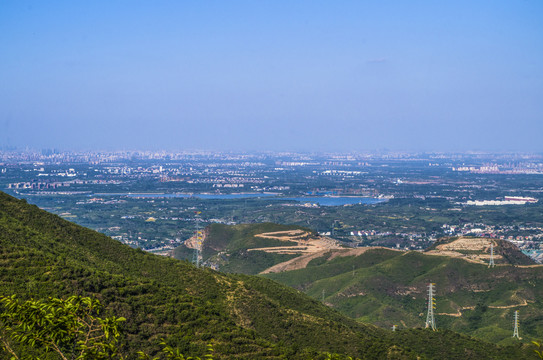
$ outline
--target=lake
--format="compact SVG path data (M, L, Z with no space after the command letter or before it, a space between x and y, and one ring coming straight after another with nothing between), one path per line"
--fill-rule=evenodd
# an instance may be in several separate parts
M308 203L317 204L323 206L338 206L360 204L373 204L386 201L389 199L352 196L309 196L293 197L281 196L271 193L246 193L224 194L190 194L176 193L170 194L148 193L117 193L113 194L94 194L96 195L105 196L109 195L116 196L124 196L138 198L183 198L216 199L236 199L253 198L278 201L294 201L302 203Z

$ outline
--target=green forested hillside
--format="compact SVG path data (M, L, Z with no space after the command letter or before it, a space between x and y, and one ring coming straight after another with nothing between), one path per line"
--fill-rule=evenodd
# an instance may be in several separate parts
M241 275L226 275L210 270L198 269L186 262L156 256L132 249L93 231L78 226L0 192L0 293L4 295L16 294L22 299L56 297L66 297L73 294L96 297L106 306L106 313L127 318L124 328L124 350L131 359L136 349L154 353L160 338L189 354L203 354L207 343L212 341L217 359L235 358L244 359L301 359L322 358L324 350L367 359L398 359L435 358L446 352L449 359L506 359L528 357L531 350L518 347L502 348L452 333L411 330L394 333L350 320L295 290L263 278Z
M400 328L410 328L424 325L426 317L427 285L431 282L436 284L436 321L439 328L452 330L477 337L494 343L511 344L519 341L512 338L513 312L519 310L522 340L526 342L543 338L543 302L543 266L521 266L503 265L490 268L486 265L451 257L430 255L417 252L402 252L384 249L372 249L358 256L338 257L326 262L326 256L315 259L304 269L265 275L268 277L303 291L315 299L321 299L323 293L327 304L357 320L375 324L385 328L396 325Z

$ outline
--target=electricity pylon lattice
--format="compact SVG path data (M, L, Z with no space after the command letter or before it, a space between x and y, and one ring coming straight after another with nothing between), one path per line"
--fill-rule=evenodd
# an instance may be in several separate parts
M195 218L196 224L195 239L196 241L194 249L193 257L193 261L192 262L197 266L195 267L200 267L200 266L202 262L202 251L203 237L203 233L200 229L200 219L199 214L201 214L201 212L196 212L196 220Z
M425 327L430 328L434 331L438 330L436 328L434 314L435 305L434 290L434 283L430 283L428 286L428 309L426 323Z
M514 316L514 326L513 337L519 339L520 339L519 334L519 326L518 311L515 311Z
M495 266L494 259L494 247L492 242L490 245L490 256L488 268L493 267Z

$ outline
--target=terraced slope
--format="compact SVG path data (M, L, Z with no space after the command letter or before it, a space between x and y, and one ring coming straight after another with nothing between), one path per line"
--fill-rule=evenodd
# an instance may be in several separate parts
M524 254L513 244L504 240L474 237L454 237L452 238L444 238L437 242L425 251L426 254L439 255L461 258L467 261L483 264L488 264L491 256L491 244L493 247L493 254L495 265L537 265L531 258Z
M261 224L243 224L231 226L220 224L213 224L205 229L202 253L206 264L215 266L223 272L232 272L248 274L256 274L280 263L306 255L330 249L337 249L341 247L335 240L320 236L312 231L298 226L291 226L269 223ZM173 256L178 259L191 260L196 241L191 238L174 250Z

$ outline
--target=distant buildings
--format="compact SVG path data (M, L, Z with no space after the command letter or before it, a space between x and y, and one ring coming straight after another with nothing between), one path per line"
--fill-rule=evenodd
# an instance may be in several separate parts
M466 166L452 167L452 170L458 172L467 172L479 174L543 174L543 164L539 163L529 163L522 165L513 165L509 164L503 165L492 164L480 166Z
M526 203L534 203L538 202L538 199L533 198L529 197L525 197L505 196L505 201L523 202Z
M490 205L498 205L496 206L505 205L523 205L527 203L535 203L539 200L534 198L528 197L521 197L507 196L502 200L473 200L467 201L467 205L483 206Z

